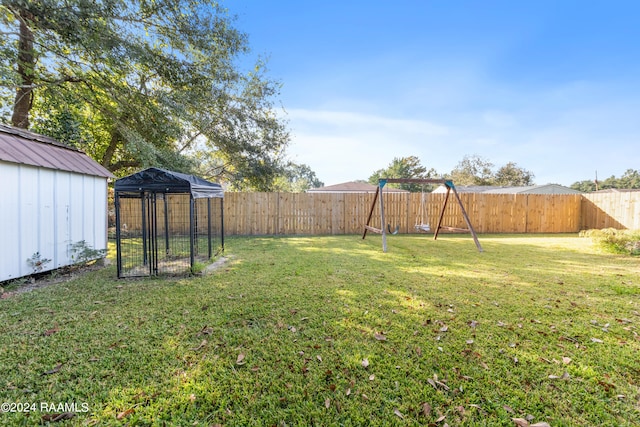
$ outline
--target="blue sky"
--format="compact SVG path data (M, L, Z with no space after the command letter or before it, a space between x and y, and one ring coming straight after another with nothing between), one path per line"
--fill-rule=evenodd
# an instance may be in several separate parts
M447 174L466 155L477 155L492 162L496 168L512 161L535 174L535 184L557 183L565 185L595 177L621 176L626 169L640 169L640 1L544 1L368 0L327 0L320 2L285 0L227 0L224 4L237 19L234 25L248 35L252 58L261 57L268 59L268 76L283 83L280 99L293 137L288 152L293 161L309 165L326 185L367 178L376 170L386 167L395 157L418 156L424 166Z

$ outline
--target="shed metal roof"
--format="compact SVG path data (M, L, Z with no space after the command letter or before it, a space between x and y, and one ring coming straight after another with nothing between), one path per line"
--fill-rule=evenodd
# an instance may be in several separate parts
M52 138L14 127L0 124L0 161L27 165L109 178L114 177L112 173L80 150L68 146L59 142Z

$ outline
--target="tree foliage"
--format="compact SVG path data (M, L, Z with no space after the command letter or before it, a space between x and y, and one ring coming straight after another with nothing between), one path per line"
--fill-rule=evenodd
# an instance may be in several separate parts
M576 182L571 185L571 188L584 192L591 192L604 189L640 189L640 171L632 169L627 169L620 178L617 178L613 175L601 181L596 182L595 180L584 180Z
M451 172L450 177L456 185L494 185L495 180L492 169L495 166L491 162L476 155L465 155L462 159Z
M526 169L520 167L514 162L509 162L505 165L500 167L495 173L493 170L494 164L487 160L477 155L465 155L452 171L449 177L458 185L463 185L486 186L490 185L503 186L522 186L533 185L534 174Z
M533 185L534 174L526 169L517 166L516 162L509 162L498 169L494 176L494 181L495 185L504 186L526 186Z
M259 61L248 71L241 71L238 61L248 50L247 36L232 27L233 18L213 0L3 0L0 10L0 31L5 35L0 42L0 103L4 120L11 115L12 125L33 128L66 141L73 141L106 167L117 174L129 173L131 169L153 165L191 172L198 155L212 159L217 166L207 178L246 180L246 185L262 189L270 187L278 174L289 137L284 121L275 112L272 100L279 92L280 84L265 77L265 64Z
M420 159L414 155L408 157L394 158L387 168L377 170L369 177L368 182L377 185L380 178L403 178L426 179L438 178L436 170L432 168L428 170L421 163ZM408 183L406 184L388 184L391 186L413 192L429 191L435 186L431 185L425 185Z

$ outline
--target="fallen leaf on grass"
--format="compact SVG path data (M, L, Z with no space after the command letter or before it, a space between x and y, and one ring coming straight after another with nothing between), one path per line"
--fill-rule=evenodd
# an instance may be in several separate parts
M236 364L239 365L244 364L245 355L244 353L240 353L237 357Z
M571 378L567 372L564 372L562 376L553 375L549 375L548 379L563 379L563 380Z
M316 357L319 362L322 362L322 357L319 355L316 356Z
M431 415L431 411L432 409L430 404L425 402L425 403L422 404L422 415L426 417L428 417Z
M50 329L45 331L43 334L45 336L49 336L55 333L59 332L59 328L57 324L52 328Z
M209 327L205 325L199 332L198 335L211 335L213 332L213 328Z
M189 350L196 351L200 350L206 346L207 342L206 338L205 340L202 340L199 346L191 348Z
M135 412L133 408L128 409L128 410L118 413L116 417L117 420L121 420Z
M591 341L595 343L603 343L603 340L596 338L591 338Z
M61 362L60 364L56 365L53 369L43 372L42 375L49 375L53 374L58 373L63 365Z
M369 380L371 381L375 380L375 375L373 374L369 376Z
M551 427L549 426L551 425L546 422L539 422L537 423L532 424L528 427Z
M387 340L386 336L380 333L375 333L374 336L376 340L381 341L385 341Z
M467 341L466 339L466 344L469 344L470 345L474 343L474 340L472 339L468 339Z
M399 417L399 418L404 419L404 416L398 409L394 409L394 414Z
M563 357L562 360L563 364L567 365L571 363L572 361L572 359L568 357Z
M329 398L326 398L325 402L325 406L328 410L329 409L331 402Z
M369 362L367 358L363 359L361 363L364 368L367 368L369 366Z
M441 327L439 331L442 332L447 332L448 330L448 326L445 325Z
M351 394L351 390L352 389L348 388L345 393L347 397L348 396Z
M71 412L66 412L62 413L45 414L41 416L41 420L47 422L55 422L72 419L76 416L76 414Z
M529 423L526 419L520 418L512 418L512 420L515 424L516 426L521 427L529 427Z
M514 413L515 412L511 407L507 405L503 405L503 409L506 409L504 410L510 413Z

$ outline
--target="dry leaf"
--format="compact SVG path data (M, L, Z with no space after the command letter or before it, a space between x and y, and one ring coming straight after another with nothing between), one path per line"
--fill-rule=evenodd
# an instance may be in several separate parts
M426 417L430 417L432 408L430 404L425 402L425 403L422 404L422 415Z
M441 416L434 422L438 423L444 421L446 417L447 416L443 415Z
M388 339L384 335L379 333L375 333L374 336L376 340L381 341L385 341Z
M325 407L328 409L330 406L331 402L329 398L326 398L325 403Z
M192 403L195 402L196 398L195 394L191 394L189 398L189 399Z
M199 346L190 349L190 350L195 351L196 351L200 350L206 346L207 342L206 338L204 341L203 339Z
M520 418L512 418L512 420L515 424L516 426L521 427L529 427L529 423L526 419Z
M44 332L44 336L49 336L53 334L58 332L59 330L59 328L57 324L54 327Z
M447 325L443 325L445 326L441 327L439 331L442 332L446 332L448 331L448 327Z
M567 365L571 363L572 361L572 359L568 357L563 357L562 360L563 364Z
M118 413L116 417L117 420L121 420L135 412L133 408L128 409L128 410Z
M322 357L319 355L316 356L316 357L319 362L322 362Z
M348 396L351 394L351 390L352 389L348 388L345 393L347 397Z
M369 362L367 358L363 359L361 363L364 368L367 368L369 366Z
M394 409L394 414L399 417L399 418L404 419L404 416L398 409Z
M68 420L73 418L77 415L76 414L72 412L66 412L62 413L59 413L45 414L41 416L42 421L51 422L56 422L64 420Z
M375 375L373 374L369 376L369 380L372 381L375 379Z
M510 413L514 413L515 412L511 407L507 405L503 405L503 409L506 409L504 410Z
M591 338L591 341L595 343L603 343L603 340L596 338Z
M474 340L473 339L470 339L466 340L466 343L469 344L469 345L474 343Z
M478 324L478 322L474 320L473 320L469 322L468 321L468 325L473 328L476 328Z
M199 332L198 335L211 335L213 332L213 328L209 327L205 325Z
M238 364L239 365L244 363L245 355L244 353L240 353L237 357L236 364Z
M53 369L43 372L42 375L49 375L53 374L58 373L63 365L61 362L60 364L56 365Z
M539 423L532 424L528 427L550 427L550 425L546 422L537 422Z

